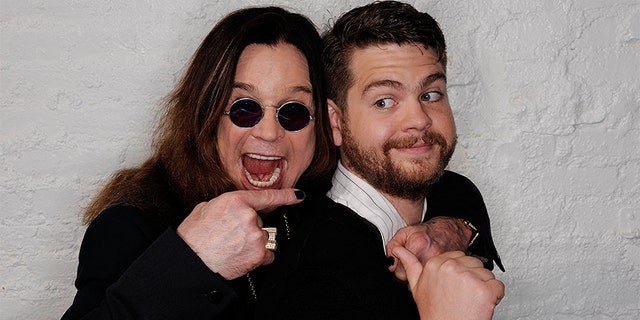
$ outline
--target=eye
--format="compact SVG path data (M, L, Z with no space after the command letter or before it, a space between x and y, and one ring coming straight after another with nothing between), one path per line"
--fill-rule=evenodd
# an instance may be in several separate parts
M381 99L377 101L374 103L375 107L382 109L387 109L393 106L394 104L394 103L393 99L389 98L384 98L386 99Z
M441 99L442 99L443 94L439 92L435 91L431 91L423 94L420 98L421 101L431 102L435 102L440 100Z

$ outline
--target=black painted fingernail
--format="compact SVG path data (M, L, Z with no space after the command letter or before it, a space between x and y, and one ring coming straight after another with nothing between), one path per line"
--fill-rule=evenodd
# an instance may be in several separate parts
M387 263L388 267L389 267L393 266L395 262L395 258L392 256L390 256L386 258Z
M306 195L304 191L300 190L296 190L295 193L296 198L300 200L305 199L306 197Z

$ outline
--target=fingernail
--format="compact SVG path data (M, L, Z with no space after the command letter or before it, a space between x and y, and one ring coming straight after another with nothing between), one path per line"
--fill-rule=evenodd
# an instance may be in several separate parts
M389 267L393 266L395 262L395 258L392 256L390 256L386 258L387 263L388 267Z
M300 190L296 190L295 193L296 198L300 200L305 199L306 197L306 195L304 191Z

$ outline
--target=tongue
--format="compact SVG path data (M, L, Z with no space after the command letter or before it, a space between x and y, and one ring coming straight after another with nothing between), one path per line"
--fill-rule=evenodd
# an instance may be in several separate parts
M275 169L277 167L278 161L272 160L262 160L250 158L245 156L243 159L243 164L246 169L252 174L263 174L272 173Z

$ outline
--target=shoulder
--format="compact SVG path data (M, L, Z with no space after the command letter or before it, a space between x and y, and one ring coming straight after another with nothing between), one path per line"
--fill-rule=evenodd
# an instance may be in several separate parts
M479 190L472 181L460 174L450 171L446 171L441 179L435 184L427 195L427 214L426 219L436 216L446 216L464 219L471 221L477 226L484 225L489 223L487 209L482 196Z
M452 171L446 170L440 180L434 184L429 194L446 192L475 194L480 195L480 192L474 183L469 179L461 174Z
M116 205L106 209L91 222L86 231L81 245L79 257L81 265L86 266L97 265L109 265L113 268L106 268L118 275L171 225L161 217L147 214L132 206Z
M449 204L460 201L466 202L469 201L477 204L482 203L482 207L484 204L481 193L474 183L470 179L458 173L447 170L438 182L433 185L427 196L428 206L438 206L442 204Z
M87 234L93 233L108 235L116 233L122 237L141 237L154 239L170 226L170 219L156 215L146 213L136 207L127 205L114 205L101 212L90 224L87 229Z

